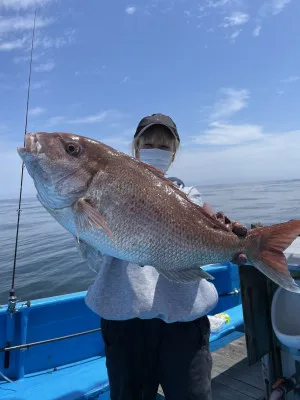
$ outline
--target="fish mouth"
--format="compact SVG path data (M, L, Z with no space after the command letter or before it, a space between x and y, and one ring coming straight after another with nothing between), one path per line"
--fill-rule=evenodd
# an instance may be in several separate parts
M38 140L37 134L26 134L25 137L25 146L16 147L19 154L22 159L28 155L37 155L41 153L42 147Z

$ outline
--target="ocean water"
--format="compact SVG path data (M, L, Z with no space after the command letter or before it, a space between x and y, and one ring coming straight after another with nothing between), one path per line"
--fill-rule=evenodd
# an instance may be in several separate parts
M35 198L31 199L23 199L20 223L15 287L17 296L23 300L28 300L86 290L91 282L95 279L95 273L88 268L77 251L73 237L66 231L49 215ZM249 227L251 223L259 221L266 225L282 222L292 219L300 219L300 178L299 180L244 184L205 186L197 188L202 192L203 200L210 203L215 210L222 211L233 220L242 222ZM11 283L16 229L18 201L14 200L0 200L0 304L6 304Z

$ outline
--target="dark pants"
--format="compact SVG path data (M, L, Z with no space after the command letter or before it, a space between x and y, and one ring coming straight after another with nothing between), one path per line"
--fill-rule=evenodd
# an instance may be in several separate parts
M111 400L155 400L159 384L161 384L167 400L211 400L211 377L212 361L209 346L210 327L208 318L206 316L191 322L178 322L168 324L159 319L144 320L138 319L122 321L101 320L102 333L105 345L106 361L111 393Z

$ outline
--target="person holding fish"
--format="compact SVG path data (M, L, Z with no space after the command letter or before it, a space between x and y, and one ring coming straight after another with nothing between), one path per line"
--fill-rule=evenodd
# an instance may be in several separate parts
M141 266L108 256L104 256L95 283L89 288L86 298L86 304L101 317L102 336L104 340L107 366L112 400L127 400L132 399L155 400L160 383L167 400L196 399L207 400L211 399L211 377L212 361L209 349L210 326L207 314L217 305L218 295L214 285L205 279L189 283L172 282L160 274L151 266ZM170 117L160 114L155 114L141 119L134 136L133 151L136 158L160 170L165 174L174 160L180 141L176 125ZM208 213L213 214L211 207L202 201L200 194L195 187L184 187L183 182L172 178L174 182L179 181L181 190L187 194L192 201L205 208ZM233 223L220 212L214 216L234 232L242 236L246 235L247 229L237 223Z
M160 383L167 400L198 399L211 400L211 377L212 361L209 349L210 325L207 316L218 302L218 294L215 287L208 279L212 278L201 266L230 262L242 265L248 260L256 268L280 286L290 291L299 293L300 289L290 274L283 251L300 235L300 221L291 221L271 226L249 230L237 223L233 223L221 213L214 214L210 206L202 202L199 192L194 187L186 188L180 180L167 178L166 173L175 158L180 141L176 125L170 117L160 114L155 114L141 119L133 139L134 158L96 140L70 133L53 132L26 133L24 146L18 148L18 152L35 184L38 200L55 220L74 236L78 249L89 266L100 269L94 283L89 287L86 297L86 305L100 316L112 400L154 400Z

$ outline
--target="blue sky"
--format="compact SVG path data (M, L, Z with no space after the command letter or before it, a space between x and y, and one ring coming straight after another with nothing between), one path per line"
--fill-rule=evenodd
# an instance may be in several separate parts
M95 138L129 154L132 135L138 122L143 116L158 112L169 114L175 121L180 132L182 145L170 174L175 174L190 184L245 182L262 180L299 178L300 161L299 91L300 87L299 23L300 3L295 0L141 0L131 3L126 1L32 0L0 0L0 93L1 97L0 118L0 198L18 196L21 161L14 148L23 143L26 97L33 12L37 8L37 25L33 64L28 131L67 131ZM31 180L25 173L24 195L31 195L35 193Z

